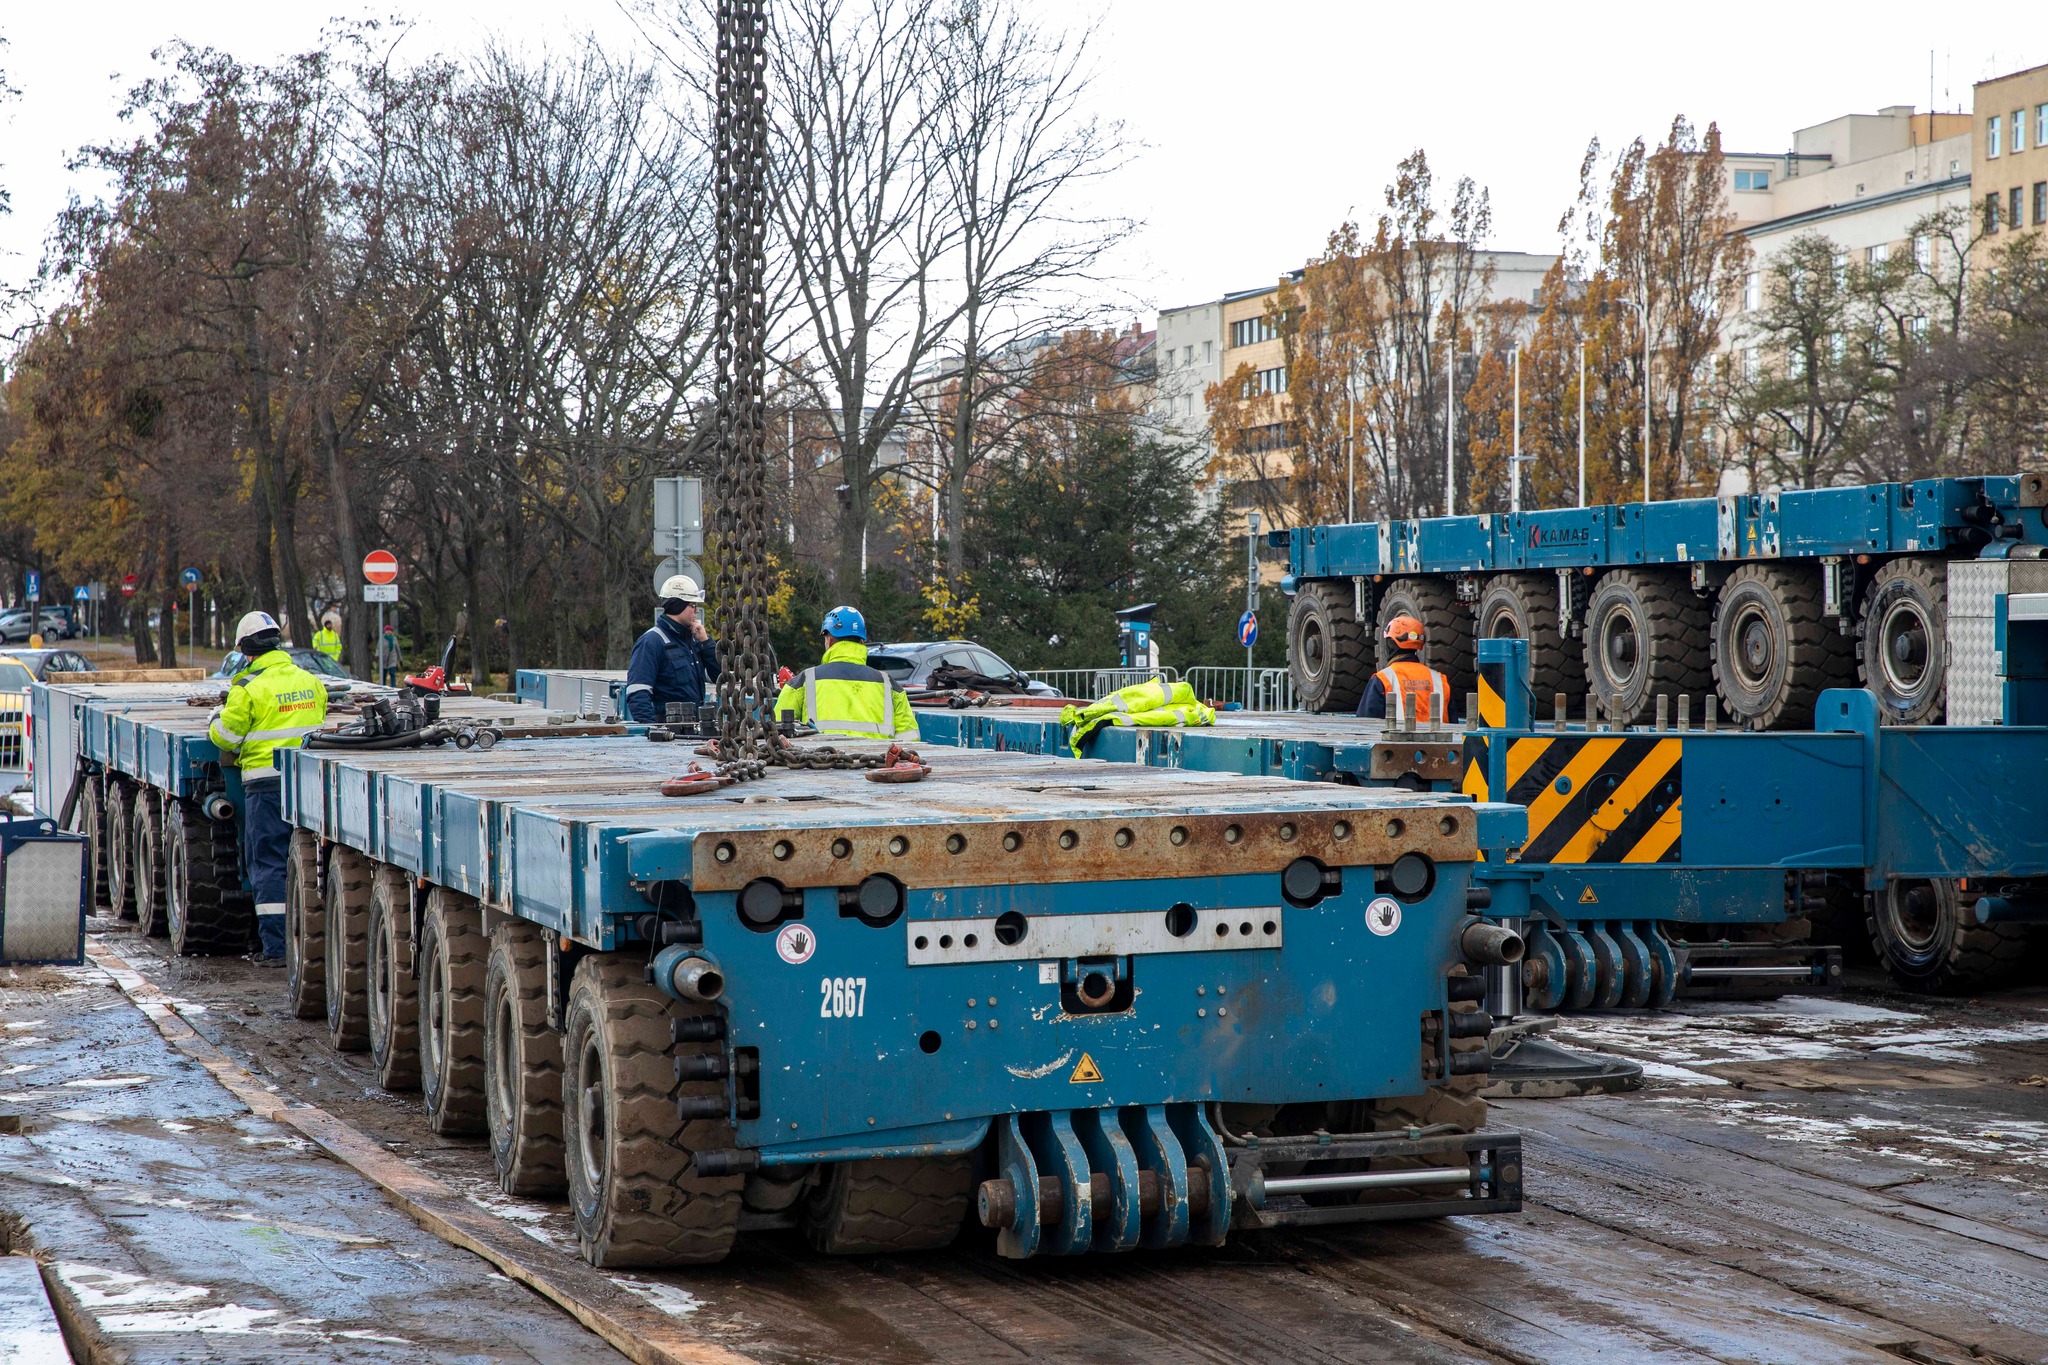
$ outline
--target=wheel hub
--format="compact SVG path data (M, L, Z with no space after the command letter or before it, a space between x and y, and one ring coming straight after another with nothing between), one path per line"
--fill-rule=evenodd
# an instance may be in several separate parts
M1639 640L1633 622L1623 613L1617 612L1610 615L1603 630L1603 647L1616 683L1624 686L1632 679L1640 652Z
M1899 693L1910 696L1924 685L1928 677L1930 626L1916 603L1908 601L1895 604L1886 611L1880 626L1879 654L1887 683Z
M1747 605L1737 617L1732 634L1735 670L1744 686L1756 691L1765 685L1775 662L1775 648L1770 624L1758 608Z

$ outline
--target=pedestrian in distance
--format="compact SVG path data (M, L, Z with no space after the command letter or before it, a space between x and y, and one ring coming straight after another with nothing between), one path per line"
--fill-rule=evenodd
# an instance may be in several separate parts
M1422 661L1420 652L1425 642L1424 628L1418 618L1403 614L1390 619L1384 633L1395 650L1389 663L1374 674L1357 708L1357 716L1383 719L1394 713L1415 722L1426 723L1451 720L1449 683L1445 676Z
M687 574L669 576L659 589L660 608L654 624L636 643L629 662L624 698L629 719L639 723L657 723L665 718L670 704L703 705L710 685L722 673L716 645L700 618L705 597L701 586Z
M388 624L383 629L378 645L378 666L382 685L397 687L401 666L400 648L394 625Z
M868 666L867 631L863 615L851 606L838 606L827 613L822 622L824 654L820 664L793 677L779 692L774 707L775 716L813 724L821 734L866 738L917 737L918 727L907 694L885 673Z
M320 629L313 636L312 647L338 663L342 653L342 643L340 635L341 619L338 613L330 611L323 616Z
M236 648L249 660L230 682L225 703L214 711L207 732L225 760L239 766L244 797L242 819L245 859L254 899L261 949L248 959L272 966L283 964L286 950L285 913L286 879L291 833L281 814L281 773L276 760L277 751L296 747L326 720L326 685L295 663L283 647L282 627L270 614L256 610L242 617L236 628Z

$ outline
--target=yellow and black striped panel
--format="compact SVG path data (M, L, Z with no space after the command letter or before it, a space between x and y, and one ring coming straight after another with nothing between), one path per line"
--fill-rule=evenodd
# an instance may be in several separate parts
M1594 732L1493 740L1508 743L1504 792L1489 796L1487 775L1488 737L1468 737L1463 791L1479 800L1501 800L1527 807L1529 837L1514 861L1555 864L1679 862L1681 855L1682 815L1682 740L1654 734Z

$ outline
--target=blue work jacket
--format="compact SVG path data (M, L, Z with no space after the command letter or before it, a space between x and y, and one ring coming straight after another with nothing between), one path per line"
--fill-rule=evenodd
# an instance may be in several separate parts
M703 704L708 683L717 679L721 672L715 640L697 641L686 627L678 625L662 614L651 628L638 639L630 659L624 699L629 718L636 722L651 723L663 720L669 703Z

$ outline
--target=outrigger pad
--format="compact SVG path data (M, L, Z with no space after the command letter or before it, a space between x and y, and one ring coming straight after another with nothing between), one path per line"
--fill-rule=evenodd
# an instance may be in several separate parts
M1555 1098L1617 1093L1642 1087L1643 1067L1625 1059L1571 1051L1540 1037L1526 1035L1509 1039L1494 1056L1489 1073L1489 1084L1479 1093L1486 1098Z

